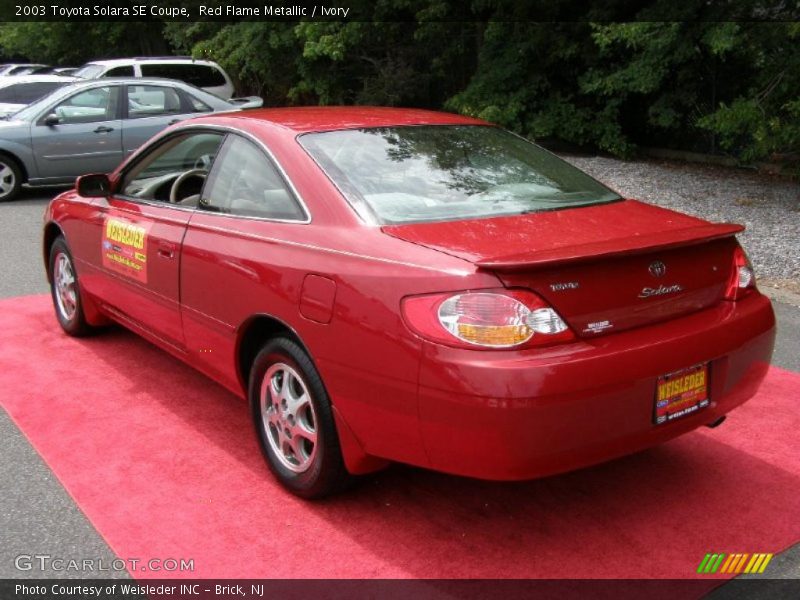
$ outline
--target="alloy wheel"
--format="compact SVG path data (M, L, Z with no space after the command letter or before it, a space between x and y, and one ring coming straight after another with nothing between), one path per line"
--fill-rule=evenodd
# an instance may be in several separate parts
M60 251L56 256L54 262L53 279L55 287L57 306L61 317L66 321L71 321L75 316L77 308L77 295L74 272L69 256Z
M261 415L267 440L272 451L282 466L296 473L303 473L311 467L317 451L317 418L312 400L306 384L296 370L284 363L271 364L265 373L260 390L260 401Z
M13 169L7 163L0 162L0 199L1 199L11 194L16 189L16 175Z

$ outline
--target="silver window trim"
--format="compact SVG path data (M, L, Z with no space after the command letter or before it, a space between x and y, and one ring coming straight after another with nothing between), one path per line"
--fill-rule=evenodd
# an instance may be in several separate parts
M162 138L187 132L198 129L217 131L221 133L238 134L252 142L266 154L278 171L282 179L292 193L299 204L305 216L305 219L284 219L223 213L199 209L195 207L180 207L167 202L160 202L119 194L120 198L153 206L165 206L182 210L200 211L204 214L230 218L281 223L304 224L310 224L312 220L311 211L280 163L269 148L261 140L249 133L237 128L229 126L193 123L164 133L153 140L148 146L159 144Z

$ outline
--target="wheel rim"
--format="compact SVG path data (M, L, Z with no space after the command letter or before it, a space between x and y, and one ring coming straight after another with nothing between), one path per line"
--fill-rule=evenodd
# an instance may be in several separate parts
M291 367L284 363L276 363L269 367L263 379L260 392L260 403L263 426L268 443L274 454L285 468L297 473L305 472L313 463L317 450L317 419L310 394L302 377Z
M64 320L70 321L74 318L77 308L77 295L75 283L75 278L71 262L68 256L61 251L55 256L53 278L56 294L55 293L58 310Z
M7 196L14 190L16 183L16 176L12 168L7 164L0 162L0 198Z

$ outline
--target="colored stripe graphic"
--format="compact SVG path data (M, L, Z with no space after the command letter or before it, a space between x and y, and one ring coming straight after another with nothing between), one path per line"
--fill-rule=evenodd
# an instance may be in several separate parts
M725 556L727 556L723 553L720 553L715 561L711 567L711 573L716 573L716 572Z
M774 555L770 553L734 553L727 555L725 553L707 553L702 560L697 569L697 573L710 574L714 574L718 572L724 574L737 574L746 573L750 574L763 573ZM726 556L728 558L722 563Z
M774 555L771 553L765 555L765 558L760 567L758 571L758 573L763 573L766 568L768 563L770 562Z
M744 567L745 562L749 556L749 554L737 554L737 560L734 561L730 568L729 573L740 573Z
M757 569L763 559L763 554L753 554L745 569L745 573L757 572Z
M697 570L698 573L712 574L716 572L721 562L726 555L723 553L719 554L715 553L708 553L701 562Z
M728 572L728 570L733 562L735 556L734 554L730 554L725 562L722 566L721 572L724 573Z
M710 559L711 555L707 553L701 562L697 569L697 573L705 573L706 571L706 567Z

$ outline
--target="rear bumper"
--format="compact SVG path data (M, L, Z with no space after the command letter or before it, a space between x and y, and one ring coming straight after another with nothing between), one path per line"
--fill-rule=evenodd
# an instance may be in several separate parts
M714 308L660 324L553 348L512 352L479 352L426 344L420 373L419 404L422 435L431 467L445 472L494 480L528 479L579 468L656 445L715 420L749 399L757 390L768 369L775 339L775 319L769 299L756 293L736 303L724 302ZM660 375L705 361L710 361L710 405L685 418L657 426L652 425L656 379Z

